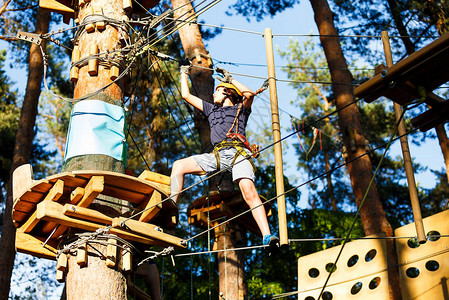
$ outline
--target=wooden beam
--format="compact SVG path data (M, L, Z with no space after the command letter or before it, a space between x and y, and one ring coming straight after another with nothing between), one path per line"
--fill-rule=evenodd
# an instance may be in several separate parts
M153 184L162 189L166 195L170 195L170 188L171 180L169 176L164 175L146 170L139 175L138 179L149 181Z
M140 174L138 178L140 179L149 181L159 183L166 185L170 185L171 184L171 180L169 176L164 175L146 170Z
M77 263L80 267L84 267L87 265L88 257L87 243L83 243L82 245L78 246L77 251Z
M36 257L48 259L55 260L57 252L56 248L52 246L48 243L43 248L44 239L35 237L29 234L18 231L16 234L16 238L15 245L18 252L29 254Z
M181 247L186 247L182 244L183 240L179 238L162 232L161 228L155 225L147 223L140 222L135 220L128 219L123 217L118 217L113 219L113 224L111 225L115 228L121 228L123 223L127 230L144 235L145 236L174 245Z
M111 238L108 240L106 259L106 265L111 268L115 267L117 260L117 255L118 251L117 246L117 239Z
M74 16L74 10L72 9L67 1L59 0L60 1L54 0L39 0L39 6L42 8L50 11L59 13L64 14L73 14Z
M145 223L150 221L153 217L157 215L157 213L161 210L162 206L161 200L162 198L161 194L156 190L154 190L150 198L147 202L145 206L143 207L144 211L140 216L139 221Z
M59 199L62 195L64 191L64 181L60 180L57 180L44 199L44 201L58 201Z
M68 258L66 253L60 253L57 259L57 270L61 271L65 271L67 268L68 262Z
M22 222L28 215L28 213L26 213L13 209L13 215L12 213L13 219L16 222ZM33 206L35 206L34 204Z
M190 210L190 214L191 216L195 215L199 212L205 212L209 211L210 214L213 214L217 212L218 211L220 211L221 203L215 205L207 207L208 206L197 208L193 208Z
M121 270L126 273L132 271L132 255L131 248L126 246L121 251L122 261L121 259L122 264L121 266Z
M38 203L37 208L37 218L40 220L54 222L65 226L77 228L88 231L94 231L100 228L104 228L106 226L83 220L68 217L63 214L63 205L49 201ZM181 239L174 241L177 243L172 243L148 237L148 234L138 234L119 228L110 228L109 232L127 240L150 245L163 246L171 245L177 247L186 247L181 244ZM146 223L141 224L150 225Z
M58 201L61 196L62 196L64 189L64 184L63 180L59 179L55 182L54 186L47 195L44 200L51 201ZM49 233L53 231L57 225L58 224L52 223L47 223L43 225L42 230L43 233ZM52 192L53 188L54 188L57 187L56 191L53 193L57 193L56 197L50 196L49 198L49 196ZM57 231L61 234L67 229L65 228L58 228ZM55 235L56 231L54 232L52 237ZM53 237L56 238L56 237L57 236Z
M26 214L34 209L36 204L31 202L25 201L18 201L14 207L14 211L16 211L21 212ZM15 221L15 218L14 219Z
M78 206L83 207L88 207L97 196L103 192L104 186L104 177L102 176L92 176L85 188L84 196L78 204Z
M112 223L112 218L98 211L87 208L76 206L72 204L65 204L63 208L63 213L64 215L82 219L85 220L99 223L107 225L111 225Z
M83 197L85 192L85 189L81 187L78 187L74 190L73 190L70 196L70 203L75 204L75 205L79 203Z
M57 180L56 182L50 190L43 201L44 202L49 202L56 201L61 197L63 193L64 183L62 180ZM28 233L29 232L36 226L39 221L37 217L37 213L35 210L33 213L28 219L19 229L22 232Z

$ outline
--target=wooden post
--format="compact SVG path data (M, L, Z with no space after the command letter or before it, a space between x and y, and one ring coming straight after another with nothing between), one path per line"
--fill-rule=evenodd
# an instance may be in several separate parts
M219 277L219 293L223 295L223 299L232 299L241 300L245 299L247 291L244 280L243 263L242 253L238 251L228 251L231 249L236 248L237 242L236 236L237 236L239 232L234 223L228 223L215 228L215 242L214 247L218 250L228 250L226 251L217 253Z
M78 248L78 257L72 253L68 257L68 264L66 276L66 285L67 299L110 299L115 300L126 299L126 276L117 268L109 268L107 264L115 266L117 247L112 245L117 240L110 240L111 245L107 246L92 242L88 244L95 248L95 255L88 251L85 243ZM78 47L80 60L92 54L99 54L116 49L121 47L120 37L117 29L109 24L103 27L97 22L96 27L93 23L87 26L87 31L83 31L75 43ZM101 89L112 81L109 70L98 64L99 59L90 59L88 65L82 66L79 69L74 91L74 98L80 98ZM122 161L109 155L96 153L76 156L66 159L62 171L89 170L111 171L124 174L125 167ZM99 10L93 8L103 8L102 15L119 20L122 20L125 13L122 0L83 0L84 5L79 6L78 17L81 22L92 13L102 14ZM88 206L103 189L102 178L97 178L92 180L86 188L74 190L71 196L72 202L84 207ZM103 91L85 100L98 100L120 108L123 102L124 94L124 83L121 79ZM102 252L104 256L108 258L107 263L98 255L97 251ZM91 105L92 101L87 102L83 100L75 104Z
M287 218L286 217L286 206L284 192L283 166L280 128L276 83L272 38L272 33L270 28L266 28L264 34L266 47L267 57L268 74L271 105L273 135L275 158L275 166L276 186L278 211L279 225L280 244L284 245L288 244Z
M421 244L426 242L426 238L423 225L421 211L418 196L410 152L408 143L408 139L406 135L406 131L403 118L402 118L398 125L398 132L401 137L400 138L402 152L408 185L415 224L417 233L418 241ZM388 33L386 30L381 32L387 67L393 66L393 62L389 39ZM402 114L402 108L398 103L394 102L394 109L397 122Z

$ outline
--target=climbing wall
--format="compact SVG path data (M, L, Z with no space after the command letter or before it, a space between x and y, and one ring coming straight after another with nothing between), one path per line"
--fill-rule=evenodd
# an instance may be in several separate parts
M384 239L364 239L350 242L346 244L329 281L321 298L325 300L332 300L361 299L365 300L374 299L378 300L389 298L386 254L386 244ZM316 300L318 297L340 251L341 246L336 246L298 259L298 299L303 300ZM372 237L381 237L384 235L373 235Z
M418 244L414 238L406 239L397 239L396 245L400 270L401 284L403 300L410 299L418 300L421 299L449 299L448 285L449 271L449 241L447 237L449 233L449 211L448 210L423 219L424 226L427 236L428 241L424 244ZM395 236L400 237L411 237L416 236L415 222L395 230Z

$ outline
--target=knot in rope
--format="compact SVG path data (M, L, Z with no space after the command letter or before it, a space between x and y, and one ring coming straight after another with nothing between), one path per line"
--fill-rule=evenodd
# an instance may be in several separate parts
M139 263L138 262L138 266L149 260L151 260L158 257L171 256L172 261L173 265L175 265L173 257L171 254L174 250L174 246L170 246L165 248L161 251L157 252L158 251L154 251L146 250L145 252L153 253L153 255L146 258Z

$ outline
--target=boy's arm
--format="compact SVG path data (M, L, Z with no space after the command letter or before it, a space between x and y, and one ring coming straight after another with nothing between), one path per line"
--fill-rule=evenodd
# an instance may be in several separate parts
M181 95L183 99L184 99L190 104L201 111L203 111L203 101L199 98L191 94L189 89L188 82L188 78L187 71L188 73L188 68L183 68L187 66L182 66L181 69Z
M254 99L255 93L250 89L241 83L231 76L229 72L224 69L220 68L216 68L216 71L221 74L222 74L223 77L217 77L220 81L232 84L233 85L242 93L243 97L243 104L247 109L251 108Z
M254 98L255 94L252 90L247 87L235 79L236 78L231 77L230 79L230 83L234 85L242 94L244 98L243 99L243 104L247 109L251 108Z

